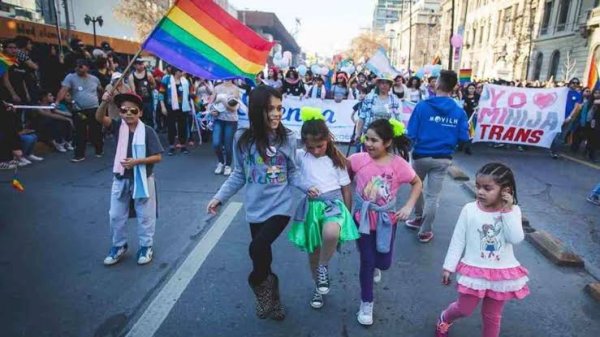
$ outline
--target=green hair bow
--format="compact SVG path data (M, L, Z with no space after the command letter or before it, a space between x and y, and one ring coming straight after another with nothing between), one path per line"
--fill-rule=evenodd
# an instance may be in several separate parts
M406 132L406 128L403 122L397 120L392 118L392 119L389 120L390 125L392 126L393 130L394 137L398 137L403 136Z
M325 118L322 113L321 109L314 107L306 107L306 106L301 108L300 115L302 121L305 122L312 120L325 120Z

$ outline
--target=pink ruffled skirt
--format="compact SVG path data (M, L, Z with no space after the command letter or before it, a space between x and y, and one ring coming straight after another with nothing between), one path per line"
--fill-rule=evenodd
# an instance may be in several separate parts
M456 269L458 288L459 293L476 296L480 298L488 297L498 300L521 299L525 297L529 294L529 289L526 283L529 281L527 269L521 266L510 268L498 269L484 268L471 266L460 262Z

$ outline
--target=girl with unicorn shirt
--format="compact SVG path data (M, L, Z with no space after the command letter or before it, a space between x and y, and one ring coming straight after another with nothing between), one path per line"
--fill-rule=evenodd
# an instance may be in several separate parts
M181 153L188 154L189 152L186 147L186 143L188 130L188 121L187 117L191 112L190 96L194 96L193 87L185 77L183 72L179 69L172 67L171 74L163 77L159 91L162 95L162 99L160 103L162 114L166 116L168 132L169 149L167 154L170 156L175 154L175 138L177 137Z

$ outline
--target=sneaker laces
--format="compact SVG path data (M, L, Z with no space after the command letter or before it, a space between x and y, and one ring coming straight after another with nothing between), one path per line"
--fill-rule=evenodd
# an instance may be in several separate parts
M361 302L360 311L361 314L370 315L372 314L373 308L373 303L371 302Z
M324 266L320 265L317 269L317 283L320 284L327 284L328 282L328 271L326 266Z
M322 302L322 295L316 291L315 291L313 295L313 297L311 301L312 302Z

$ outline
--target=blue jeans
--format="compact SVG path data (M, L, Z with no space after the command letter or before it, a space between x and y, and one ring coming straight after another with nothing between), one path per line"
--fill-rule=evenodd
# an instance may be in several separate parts
M237 122L231 121L215 120L213 125L212 142L212 146L218 158L219 162L224 164L227 166L231 166L232 161L233 147L233 143L234 135L237 129Z
M33 150L38 139L37 135L33 133L29 134L24 134L20 135L22 150L24 156L28 156L32 154Z
M592 196L594 196L600 198L600 183L592 190L591 195Z

